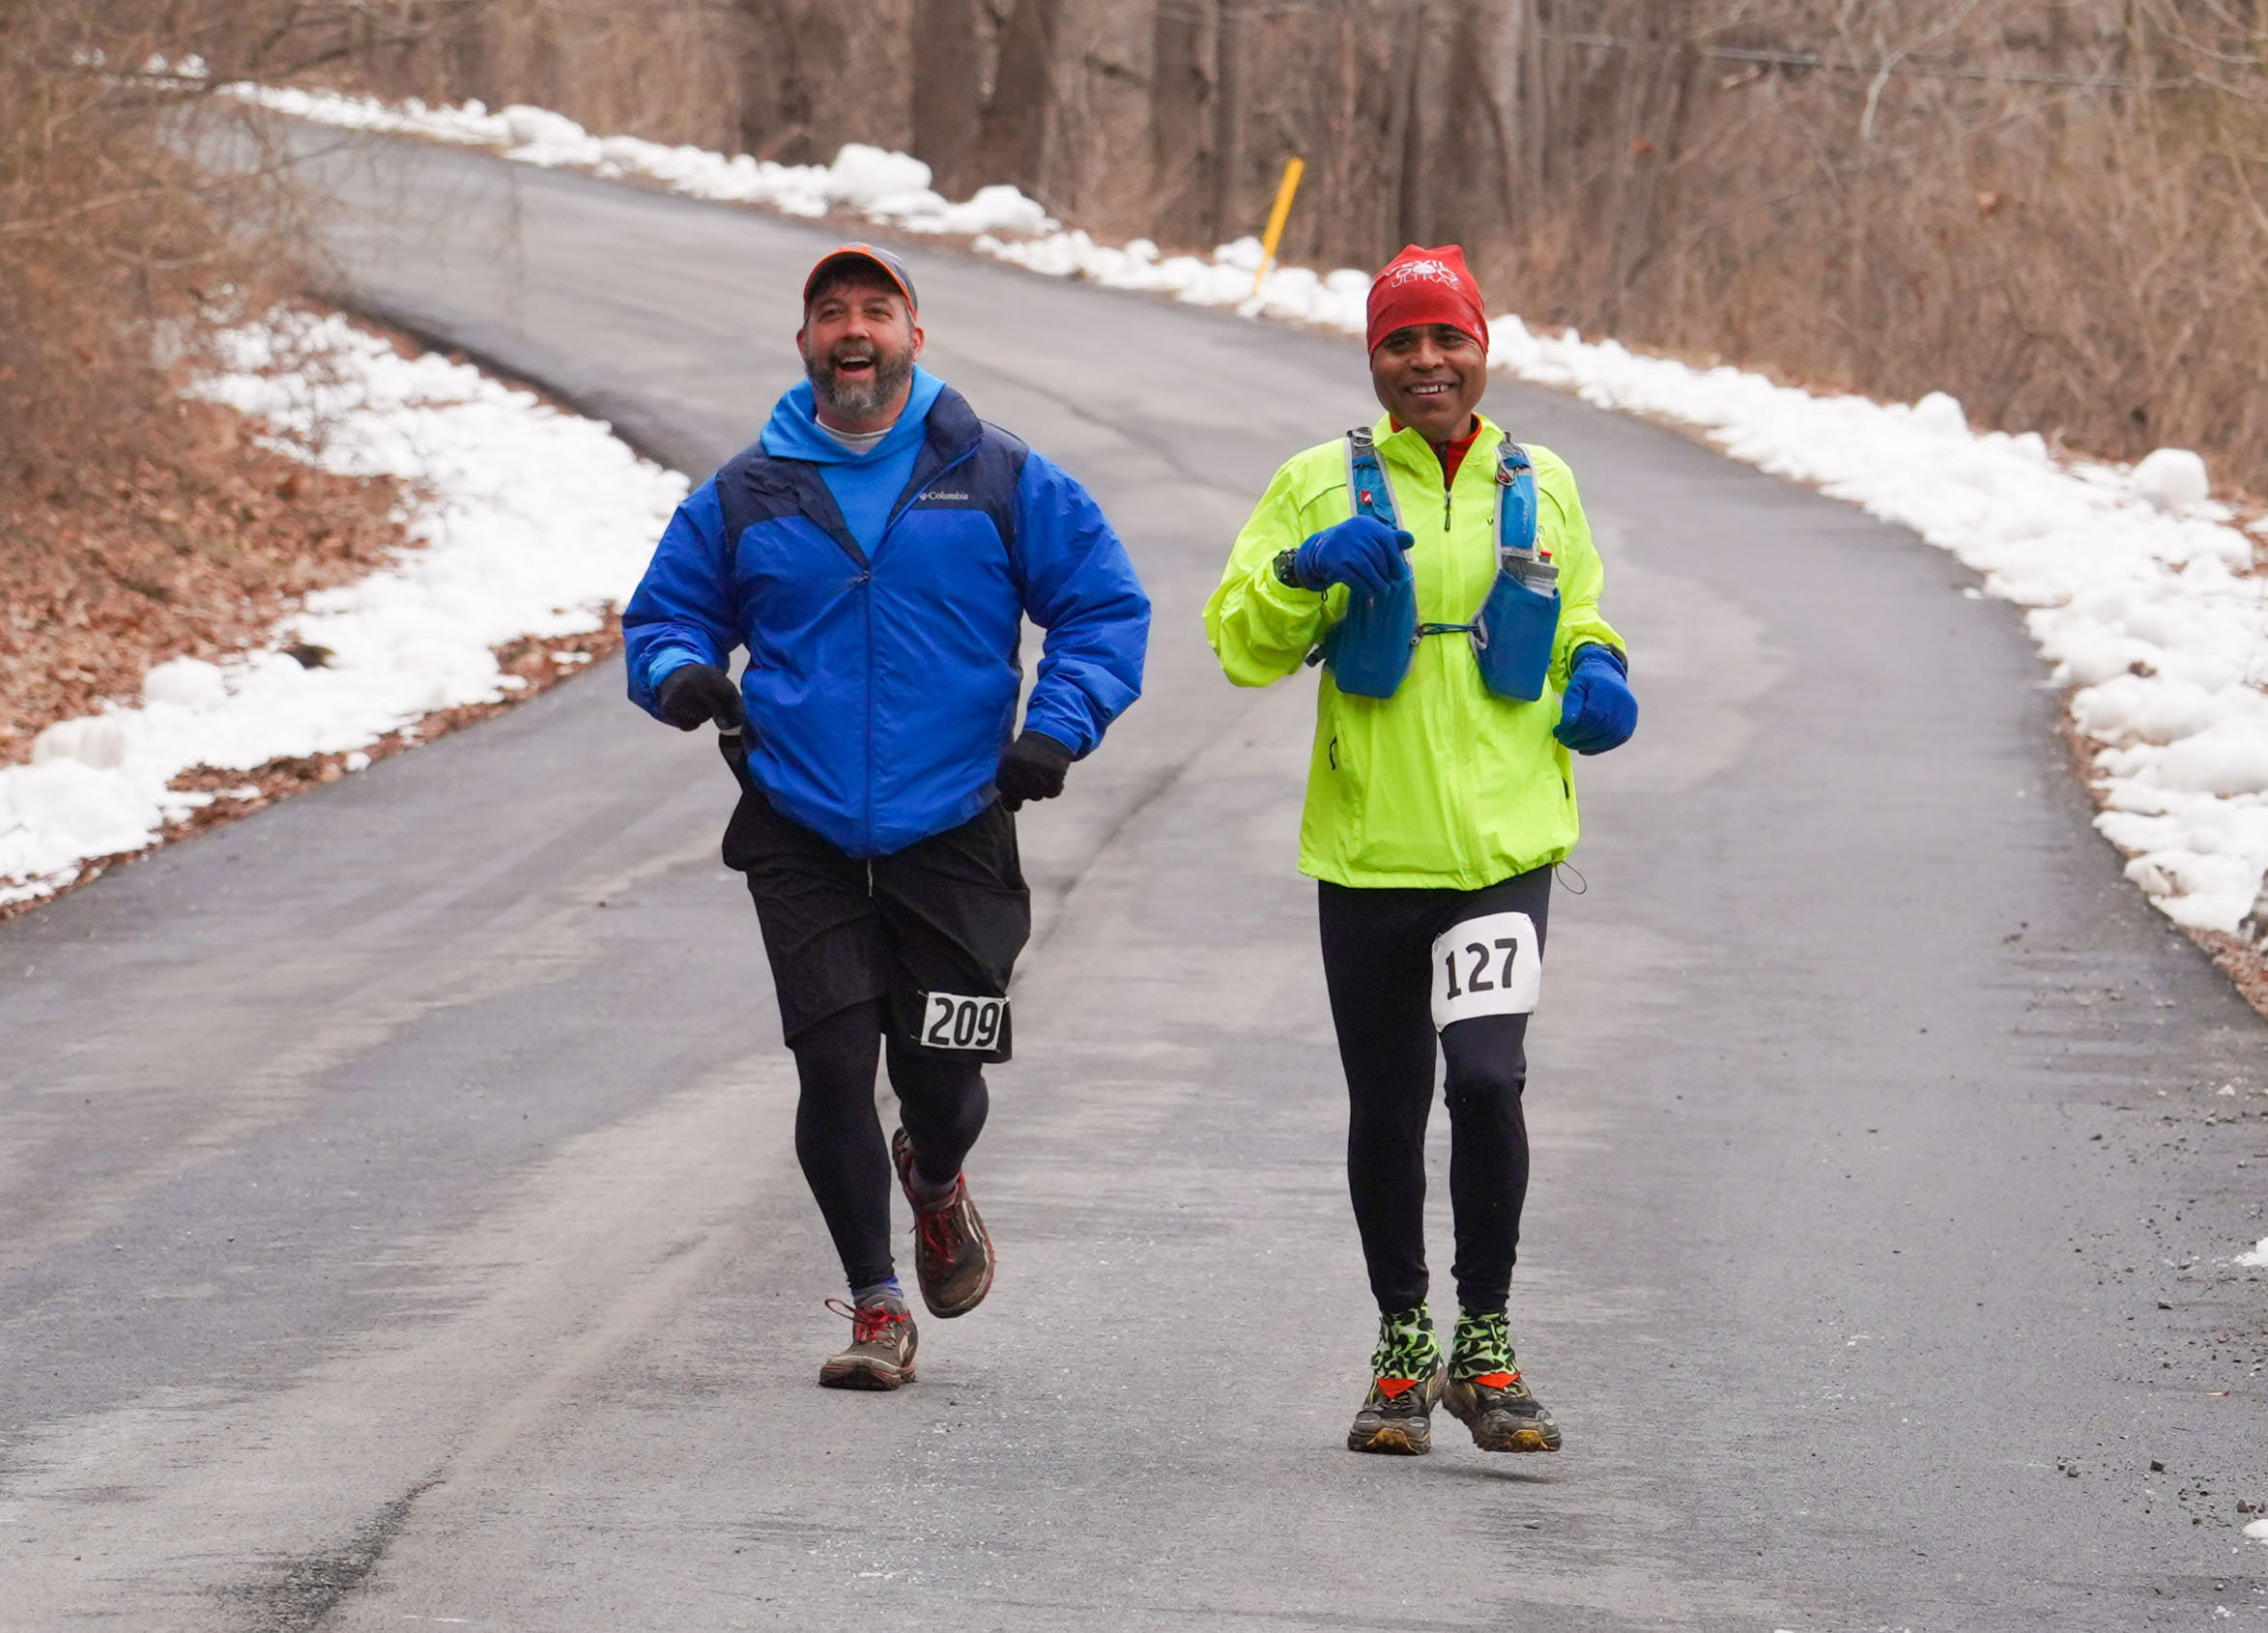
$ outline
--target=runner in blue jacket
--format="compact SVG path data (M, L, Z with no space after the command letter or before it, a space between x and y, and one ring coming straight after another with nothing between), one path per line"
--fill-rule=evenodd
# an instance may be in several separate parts
M1009 980L1030 926L1012 814L1026 800L1049 798L1140 690L1150 607L1117 536L1084 489L916 364L923 344L911 276L889 250L853 244L821 258L806 281L799 347L809 378L781 397L760 440L695 491L675 514L623 617L631 700L680 730L717 724L744 788L724 843L725 862L747 875L800 1083L795 1147L852 1288L852 1344L821 1365L823 1386L888 1389L914 1378L915 1333L890 1254L888 1190L892 1165L915 1211L917 1277L932 1314L956 1317L979 1304L992 1282L992 1248L961 1171L989 1107L982 1065L1010 1058ZM1048 631L1018 731L1022 618ZM885 1151L873 1090L883 1053L904 1121ZM726 667L739 645L749 658L736 687Z

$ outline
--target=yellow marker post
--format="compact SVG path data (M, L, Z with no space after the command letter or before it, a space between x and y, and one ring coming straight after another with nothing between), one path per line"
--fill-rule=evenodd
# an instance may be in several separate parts
M1254 277L1253 296L1258 297L1267 272L1274 262L1290 209L1304 172L1304 160L1296 156L1287 160L1264 235L1262 260Z

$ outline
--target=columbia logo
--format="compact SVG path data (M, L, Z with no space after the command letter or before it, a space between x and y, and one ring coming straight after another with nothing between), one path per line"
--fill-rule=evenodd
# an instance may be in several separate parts
M967 501L970 496L964 492L947 492L932 490L924 493L922 497L925 501Z

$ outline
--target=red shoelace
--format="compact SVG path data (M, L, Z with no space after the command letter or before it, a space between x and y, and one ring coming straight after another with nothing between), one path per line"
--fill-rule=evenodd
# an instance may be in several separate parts
M907 1312L879 1304L853 1307L839 1300L829 1299L827 1303L830 1309L850 1319L853 1324L853 1345L889 1340L891 1327L908 1320Z
M938 1259L951 1260L957 1233L953 1225L960 1194L959 1181L946 1202L933 1209L928 1208L916 1209L915 1222L921 1247Z

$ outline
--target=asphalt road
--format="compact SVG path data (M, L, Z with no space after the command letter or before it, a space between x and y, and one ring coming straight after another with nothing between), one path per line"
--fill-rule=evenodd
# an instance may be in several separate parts
M916 245L931 366L1092 485L1126 535L1158 607L1148 695L1023 831L1041 922L1018 987L1019 1047L970 1171L1003 1259L985 1308L923 1330L923 1382L887 1397L817 1389L836 1271L789 1148L792 1090L751 912L714 850L732 789L710 748L634 714L613 666L486 725L128 868L0 931L0 1622L12 1629L2125 1629L2268 1623L2268 1549L2241 1541L2236 1502L2268 1500L2268 1297L2226 1259L2267 1229L2268 1030L2119 877L2053 731L2058 702L2008 609L1957 594L1969 576L1907 534L1729 463L1674 433L1499 383L1491 411L1571 460L1609 562L1608 610L1632 641L1642 734L1583 773L1582 893L1560 896L1529 1094L1537 1165L1512 1314L1523 1360L1568 1438L1558 1458L1483 1457L1449 1422L1428 1460L1361 1459L1339 1448L1363 1379L1371 1321L1342 1180L1343 1115L1314 949L1312 888L1291 865L1311 683L1238 692L1217 675L1196 616L1233 530L1278 460L1367 414L1361 352L1350 342L1072 286ZM791 371L796 288L829 231L444 152L371 146L331 161L342 273L366 300L554 385L700 474L750 438Z

